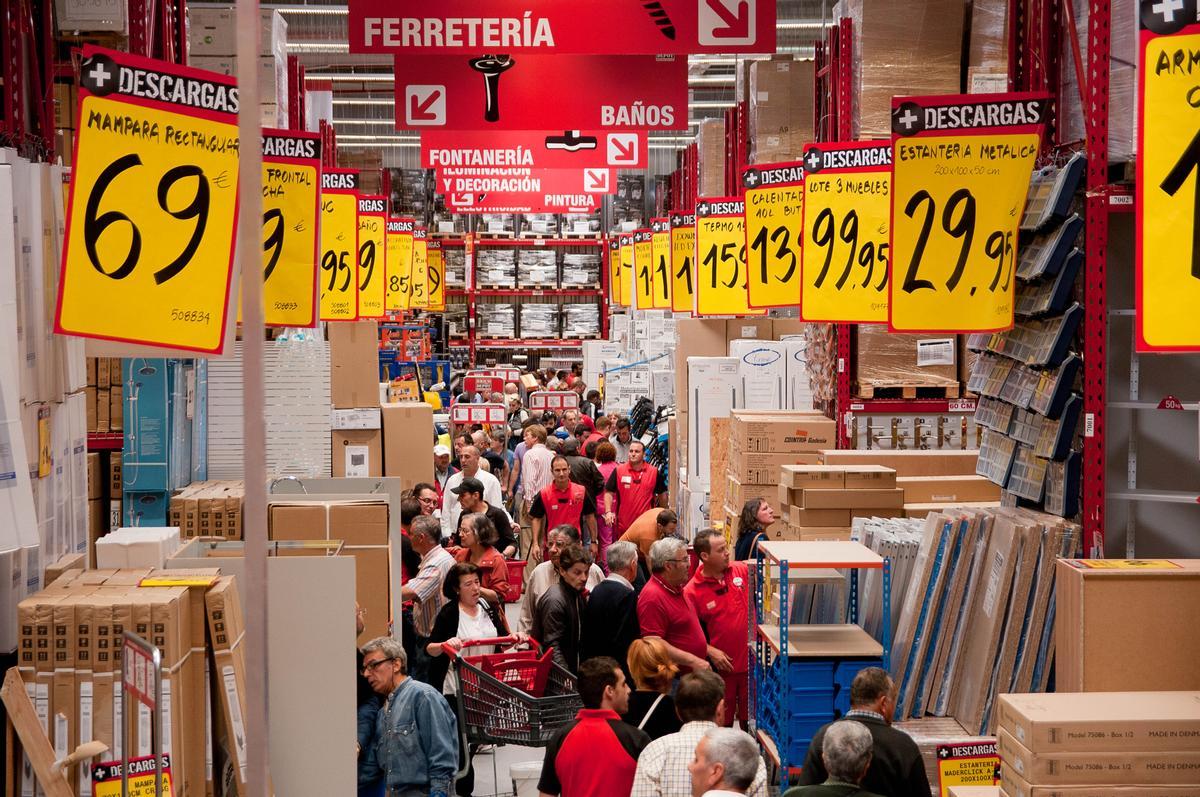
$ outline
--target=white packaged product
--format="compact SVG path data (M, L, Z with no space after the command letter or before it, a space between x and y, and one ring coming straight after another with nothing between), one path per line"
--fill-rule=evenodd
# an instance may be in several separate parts
M512 214L491 214L485 213L478 216L476 231L482 234L500 235L510 237L516 234L516 216Z
M530 338L547 339L559 337L559 305L551 303L537 303L527 302L520 306L520 325L522 338Z
M517 252L517 282L523 288L556 288L558 281L558 275L557 254L553 249L521 250Z
M477 277L476 282L480 288L515 288L517 284L517 277L516 254L512 249L479 249L475 255Z
M555 214L541 213L543 214L523 214L520 218L520 235L549 236L557 236L559 231L559 217Z
M600 284L602 263L600 253L565 253L563 257L561 281L563 287L595 287Z
M601 329L600 310L599 305L593 302L568 303L562 306L562 314L563 336L568 339L593 338L599 337Z
M688 419L688 489L707 491L710 487L711 419L727 417L732 409L741 406L739 359L735 357L689 357L687 361Z
M447 326L447 333L449 337L456 338L466 337L468 333L468 327L467 306L464 304L448 304L444 315Z
M601 221L599 212L591 214L566 214L562 215L561 228L563 235L589 236L593 235L598 236L601 230Z
M447 247L443 246L442 253L444 268L444 276L446 287L461 288L465 286L466 267L465 262L466 258L465 249L457 247Z
M517 305L509 303L500 304L478 304L476 308L477 322L477 334L485 338L516 338Z
M737 339L729 342L729 356L738 358L743 401L742 408L760 410L772 410L784 408L786 400L786 343L753 339Z

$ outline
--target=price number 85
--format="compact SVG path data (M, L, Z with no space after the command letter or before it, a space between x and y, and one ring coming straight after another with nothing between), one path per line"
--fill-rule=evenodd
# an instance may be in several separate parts
M946 290L954 292L962 279L976 233L976 199L969 189L963 188L952 193L939 215L936 201L928 191L923 189L914 194L906 204L904 212L907 217L914 218L923 211L921 229L901 287L908 294L922 289L935 290L934 283L918 276L932 232L935 218L939 218L942 232L959 241L959 251L953 270L945 282ZM984 245L984 255L996 263L996 270L986 289L993 292L997 290L1007 291L1011 285L1015 262L1015 251L1012 231L995 230L988 235ZM971 286L969 294L974 295L979 286Z

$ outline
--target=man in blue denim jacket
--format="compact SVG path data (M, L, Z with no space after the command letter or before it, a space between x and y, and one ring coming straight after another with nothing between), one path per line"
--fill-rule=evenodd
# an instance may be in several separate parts
M377 717L376 764L385 776L388 797L445 797L452 793L459 753L457 722L446 701L438 691L407 676L407 657L400 641L390 637L378 637L363 646L363 672L373 689L386 700Z

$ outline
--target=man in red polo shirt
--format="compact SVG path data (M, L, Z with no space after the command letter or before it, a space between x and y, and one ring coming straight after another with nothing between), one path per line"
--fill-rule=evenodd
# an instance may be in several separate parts
M575 720L556 731L547 747L538 787L541 797L627 797L631 793L638 756L651 741L646 733L622 721L620 715L628 711L629 687L617 662L609 657L595 657L581 663L577 683L584 708L578 712Z
M641 441L635 440L629 444L629 461L614 468L605 486L605 523L614 524L614 538L619 538L640 515L659 503L658 498L667 492L667 486L656 468L646 463L644 445Z
M716 668L725 682L724 725L730 726L735 715L745 729L747 720L748 658L748 568L746 562L731 562L726 540L722 532L712 529L703 529L695 537L694 549L701 565L684 588L684 593L693 606L705 632L709 644L725 653L729 666L714 658Z
M642 589L638 601L638 616L642 637L659 637L666 643L671 660L684 672L710 669L709 658L724 666L729 664L723 652L708 644L695 611L682 591L688 579L689 558L686 544L678 538L665 538L651 545L649 558L652 576Z
M553 481L538 492L531 505L530 512L534 546L541 550L544 561L547 531L561 525L569 525L580 531L582 541L585 546L593 546L598 542L595 501L587 495L586 488L570 480L570 464L564 456L554 456L551 466Z

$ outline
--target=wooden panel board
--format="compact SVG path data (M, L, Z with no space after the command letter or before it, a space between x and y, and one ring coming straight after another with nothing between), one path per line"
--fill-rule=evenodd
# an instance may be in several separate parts
M728 483L729 443L729 418L714 417L710 419L710 431L711 437L709 470L710 478L709 507L724 507ZM737 507L739 513L741 508Z

